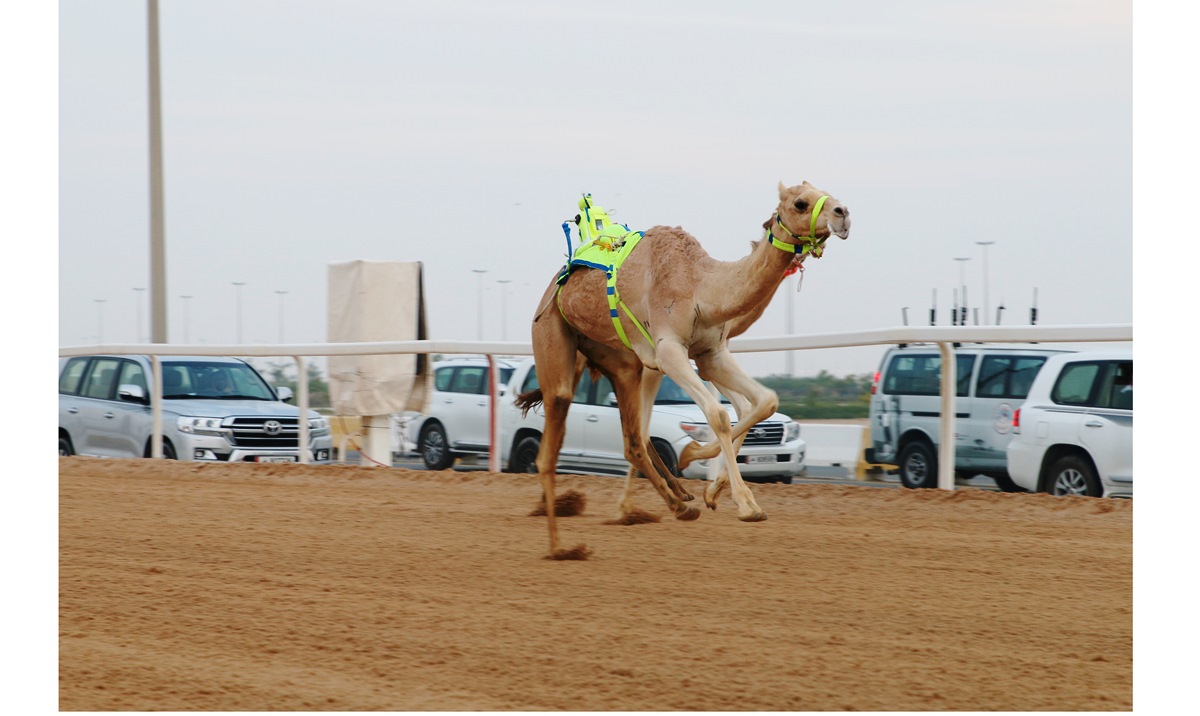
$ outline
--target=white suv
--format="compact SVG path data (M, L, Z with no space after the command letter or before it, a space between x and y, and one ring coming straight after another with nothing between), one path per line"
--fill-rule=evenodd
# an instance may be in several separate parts
M462 359L435 364L435 387L430 410L418 430L418 449L429 469L445 469L457 456L486 455L489 399L487 395L486 360ZM603 377L593 383L587 370L582 376L567 418L566 433L558 460L559 470L621 474L628 471L619 414L611 384ZM540 406L523 416L514 404L515 396L538 387L534 362L530 358L519 363L500 360L500 462L508 472L536 472L535 462L544 425L544 414ZM706 478L708 461L697 461L680 473L676 467L678 454L690 441L711 439L702 411L675 382L665 376L651 414L649 438L666 465L682 477ZM751 429L737 458L743 476L790 482L792 477L804 474L806 446L797 423L778 412ZM448 427L450 420L465 424L459 413L474 412L472 420L476 427L469 432ZM479 382L464 383L458 375L475 366L485 373ZM469 389L483 391L478 393L455 392Z
M1072 353L1049 358L1014 417L1014 436L1007 449L1008 471L1013 481L1025 489L1060 495L1132 497L1133 358L1131 350Z

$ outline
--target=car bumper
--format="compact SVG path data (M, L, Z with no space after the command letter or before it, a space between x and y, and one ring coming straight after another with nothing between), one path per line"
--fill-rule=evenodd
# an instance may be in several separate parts
M802 439L778 445L759 445L742 448L737 457L739 472L744 476L767 477L793 477L804 473L806 446ZM710 460L696 460L680 473L684 478L707 479ZM675 447L677 454L692 440L688 438L679 442ZM711 460L722 459L718 457Z
M299 462L299 452L294 448L253 448L234 446L223 437L177 433L172 440L176 448L178 459L204 462ZM332 438L329 434L310 438L306 457L308 463L327 463L333 461Z
M1007 449L1007 471L1009 476L1015 484L1030 492L1037 491L1042 462L1046 447L1021 442L1017 436L1010 443Z

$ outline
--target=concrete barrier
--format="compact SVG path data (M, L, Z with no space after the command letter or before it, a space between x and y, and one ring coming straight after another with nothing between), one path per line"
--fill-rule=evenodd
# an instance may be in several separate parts
M860 425L851 425L816 423L800 423L801 437L806 441L806 465L818 468L841 468L859 480L879 479L884 469L894 469L892 465L872 464L865 462L864 454L870 438L868 428Z

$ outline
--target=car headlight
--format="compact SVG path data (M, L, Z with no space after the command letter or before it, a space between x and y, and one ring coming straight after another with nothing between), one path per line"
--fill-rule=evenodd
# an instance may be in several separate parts
M706 423L680 422L680 428L694 440L704 443L712 441L715 436L710 426Z
M793 421L794 422L786 423L785 430L784 442L792 442L800 437L800 428L799 424Z
M210 417L179 417L177 420L177 427L181 432L200 435L209 435L220 436L225 433L221 426L222 419Z
M319 434L328 433L330 430L330 422L325 417L320 417L316 418L309 418L308 425L309 431L314 434Z

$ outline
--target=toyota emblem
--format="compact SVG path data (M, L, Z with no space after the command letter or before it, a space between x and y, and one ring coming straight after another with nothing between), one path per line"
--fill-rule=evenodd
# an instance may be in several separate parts
M755 427L750 430L750 437L757 439L764 439L767 437L767 433L766 429L759 427Z
M281 422L274 420L269 420L264 423L263 428L264 432L270 435L276 435L281 431L282 427Z

